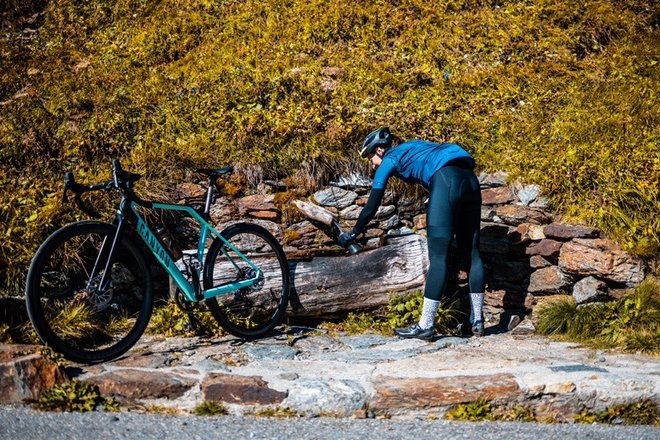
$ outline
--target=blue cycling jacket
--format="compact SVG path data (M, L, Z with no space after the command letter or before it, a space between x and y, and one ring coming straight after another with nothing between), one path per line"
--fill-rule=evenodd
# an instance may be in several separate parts
M387 149L383 155L382 161L376 170L372 186L373 189L385 188L389 177L393 175L406 182L413 183L419 183L428 189L432 176L449 161L462 157L473 158L469 153L458 145L453 143L445 143L439 144L422 140L411 140L394 147Z

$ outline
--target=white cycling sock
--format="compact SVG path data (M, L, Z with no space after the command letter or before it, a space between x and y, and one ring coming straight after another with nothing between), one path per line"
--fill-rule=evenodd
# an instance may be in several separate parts
M484 293L470 293L471 310L470 311L470 324L474 324L477 321L482 321L482 310L484 299Z
M439 307L440 301L431 300L425 297L423 299L423 304L421 316L418 324L421 329L426 330L433 327L434 325L435 316Z

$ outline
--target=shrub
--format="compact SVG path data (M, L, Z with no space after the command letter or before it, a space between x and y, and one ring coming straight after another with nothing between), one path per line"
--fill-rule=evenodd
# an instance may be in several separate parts
M148 334L154 334L166 336L189 336L193 335L210 337L222 335L226 334L223 328L218 324L204 305L201 305L193 311L196 321L196 328L194 329L189 327L189 316L183 311L173 302L168 301L155 306L147 331Z
M86 412L101 409L112 411L118 410L119 404L113 399L102 396L97 385L75 380L54 386L44 391L40 397L36 405L39 409L49 411Z
M537 328L541 334L562 336L572 340L608 347L620 347L627 350L660 353L660 284L652 278L647 278L642 284L618 299L607 303L597 303L578 306L570 299L549 303L539 310Z
M322 326L337 331L341 331L351 334L360 334L370 331L387 335L391 334L393 328L404 327L420 320L423 298L423 293L419 290L403 296L392 294L389 303L381 310L371 312L349 313L340 323L323 323ZM458 325L458 317L461 312L456 309L454 304L441 303L435 318L435 329L443 334L454 334Z
M211 416L224 415L228 414L226 407L222 403L212 400L208 400L202 402L193 408L192 413L199 416Z

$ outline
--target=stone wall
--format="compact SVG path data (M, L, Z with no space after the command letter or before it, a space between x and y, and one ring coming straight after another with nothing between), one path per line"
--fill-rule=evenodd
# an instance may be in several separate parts
M486 295L484 313L488 323L498 323L503 313L522 316L530 312L538 295L572 293L577 303L603 300L620 294L622 290L639 284L645 275L643 263L620 249L615 242L604 237L601 231L587 226L564 223L553 216L537 185L506 184L507 176L501 173L479 175L482 190L481 237L480 247L486 270ZM287 251L305 251L312 254L338 248L326 230L296 214L289 199L277 195L291 190L282 185L271 182L260 187L260 193L233 200L220 197L211 210L212 221L222 225L247 219L265 226L284 244ZM384 242L383 237L416 233L425 236L425 193L418 196L388 191L374 219L369 225L362 243L368 247L375 247ZM344 228L352 227L367 199L371 181L359 176L350 176L334 182L310 196L310 200L336 214ZM463 307L467 307L467 289L465 272L461 271L454 251L452 273L460 274L446 294L461 296ZM203 201L203 189L187 183L180 188L186 202Z

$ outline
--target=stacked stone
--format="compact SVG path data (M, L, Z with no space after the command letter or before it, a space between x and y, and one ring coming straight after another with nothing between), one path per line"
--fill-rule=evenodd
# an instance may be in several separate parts
M481 231L482 235L481 248L487 270L486 312L493 319L499 311L527 312L535 301L534 296L553 294L572 293L577 304L606 300L618 294L623 288L632 287L640 283L645 275L643 263L620 249L614 241L602 238L602 232L595 228L556 221L547 210L547 200L540 196L540 188L536 185L506 184L506 175L502 173L480 175L483 202Z
M479 177L482 190L481 237L480 247L486 270L486 294L484 312L486 320L491 323L500 322L502 313L523 316L529 312L538 295L571 293L578 304L607 299L618 294L624 288L633 287L641 282L644 276L644 263L620 249L616 243L603 237L601 231L591 227L556 221L548 210L547 200L540 195L540 187L536 185L507 184L507 174L500 172L492 174L483 173ZM262 188L262 193L241 198L237 200L219 199L212 208L211 217L218 224L225 225L248 219L265 227L284 243L286 250L312 252L337 246L327 232L307 220L286 222L282 212L286 207L277 205L275 196ZM417 233L424 236L426 232L425 196L415 196L388 191L375 217L368 225L365 238L368 247L379 246L385 237ZM371 181L358 175L341 178L313 194L310 200L334 213L342 226L347 229L353 226L367 200ZM283 190L280 185L271 185L271 191Z

